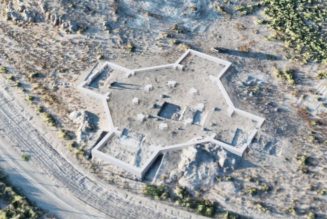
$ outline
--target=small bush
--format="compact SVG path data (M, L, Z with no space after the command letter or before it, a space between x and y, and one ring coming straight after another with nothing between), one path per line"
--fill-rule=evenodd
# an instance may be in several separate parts
M255 205L257 209L261 212L265 213L269 211L269 209L262 203L258 203L260 202L256 203L256 205Z
M259 9L260 9L262 5L261 3L257 3L255 4L249 5L251 4L243 5L235 7L235 10L239 12L241 16L242 15L249 15L253 13Z
M224 219L240 219L241 217L237 214L232 212L226 211L223 216Z
M31 157L29 154L24 154L20 157L25 161L29 161Z
M246 193L252 196L253 196L257 195L259 191L258 190L257 188L253 187L249 188L246 190Z
M133 52L135 52L136 47L135 46L132 42L129 42L125 47L128 51L132 53Z
M281 70L276 68L274 71L274 75L275 74L277 78L284 80L290 84L290 85L294 85L296 84L295 71L294 69L288 69L284 71Z
M209 217L213 217L215 213L215 207L213 203L207 200L205 200L199 201L195 200L196 204L195 203L196 208L196 212L201 215Z
M16 80L15 76L11 75L12 76L8 77L8 80L12 81L16 81Z
M45 76L41 73L37 72L35 73L31 73L29 76L30 79L35 79L42 78Z
M191 46L185 43L181 43L178 45L178 49L183 52L184 52L191 48Z
M299 160L300 165L304 166L308 166L310 163L310 157L306 155L298 155L296 158L298 162Z
M318 79L327 79L327 71L323 72L320 72L318 75Z
M16 84L16 88L17 87L21 88L23 85L21 82L17 82Z
M36 97L31 95L30 94L27 98L28 101L32 102L36 100Z
M297 215L297 211L296 207L293 206L289 208L286 210L289 214L296 216Z
M324 196L326 196L327 194L327 189L323 189L319 191L318 194Z
M313 212L311 211L307 213L306 218L309 219L315 219L316 218L316 214Z
M44 113L45 111L45 107L43 106L38 106L37 108L37 112L40 113Z
M177 186L175 190L175 193L178 198L182 198L181 199L186 197L190 195L189 194L186 188L185 187Z
M169 197L169 193L168 195L167 188L163 185L158 186L156 185L151 185L149 184L145 186L144 190L144 194L147 196L149 196L155 199L168 199Z
M0 66L0 74L4 74L9 72L8 71L7 67L3 66Z
M44 116L45 121L51 125L53 126L57 126L57 122L55 118L52 114L48 113L45 113Z
M62 129L60 135L63 139L67 140L71 140L74 139L75 135L73 132L68 130Z

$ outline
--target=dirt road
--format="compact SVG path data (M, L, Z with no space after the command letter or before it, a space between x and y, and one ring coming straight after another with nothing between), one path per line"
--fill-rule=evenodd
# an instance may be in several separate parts
M49 177L48 177L44 171L35 168L35 165L31 164L30 162L24 161L14 149L12 144L7 141L4 136L0 136L0 167L4 169L10 181L16 188L20 188L25 195L39 207L43 209L47 209L50 213L55 213L56 216L60 218L84 219L93 218L109 218L109 217L93 208L91 208L79 200L70 195L67 195L68 190L61 186Z

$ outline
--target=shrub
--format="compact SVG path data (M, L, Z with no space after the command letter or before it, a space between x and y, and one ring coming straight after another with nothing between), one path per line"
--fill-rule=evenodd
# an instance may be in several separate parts
M177 197L182 199L183 198L187 197L189 194L186 188L185 187L177 186L175 190L175 193Z
M63 139L68 140L72 140L75 136L73 132L68 130L62 129L61 130L60 135Z
M12 76L8 77L8 80L12 81L16 81L16 80L15 76L11 75Z
M260 186L260 190L264 192L268 192L271 191L271 186L265 183L262 183Z
M326 196L327 194L327 189L323 189L319 191L318 194L324 196Z
M45 107L43 106L38 106L37 108L37 112L41 113L45 112Z
M191 48L191 46L185 43L181 43L178 45L178 49L183 52L184 52Z
M52 114L48 113L45 113L44 116L45 121L51 125L54 126L58 125L57 124L57 122L55 118Z
M8 71L7 67L3 66L0 66L0 74L8 73Z
M129 42L125 47L128 51L132 53L133 52L135 52L136 47L135 46L132 42Z
M15 189L11 187L5 177L3 177L0 182L0 186L1 196L5 201L2 202L0 213L0 218L17 218L26 219L24 218L33 219L42 218L42 212L37 209L36 207L32 206L30 202L24 197L15 191Z
M257 3L250 5L251 4L244 5L246 4L239 6L235 7L235 10L239 12L242 15L248 15L253 13L259 9L262 5L261 3Z
M264 204L260 203L256 203L256 207L259 211L264 213L269 211L269 210Z
M205 216L209 217L213 217L215 213L215 208L213 203L207 200L203 200L201 201L195 201L196 203L196 211L197 213L202 215Z
M29 161L31 158L32 157L28 154L24 154L20 157L25 161Z
M223 218L226 219L240 219L241 217L237 214L232 212L226 211L224 214Z
M295 71L294 69L288 69L284 71L283 71L280 69L276 68L274 71L274 75L275 74L277 78L284 80L290 84L290 85L294 85L296 84Z
M17 82L16 85L16 87L22 87L24 85L20 82Z
M297 212L296 207L293 206L287 209L287 211L288 213L295 216L296 214L297 216Z
M144 190L144 194L147 196L149 196L156 199L162 199L160 198L167 199L169 198L169 194L166 190L168 189L163 185L158 186L156 185L151 185L149 184L145 186Z
M30 94L27 98L27 100L31 102L35 101L36 97L31 95Z
M29 76L30 80L31 79L43 78L45 76L41 73L37 72L35 73L31 73Z
M309 219L315 219L316 218L316 214L313 212L311 211L307 213L306 218Z
M327 79L327 71L323 72L320 72L318 75L318 79Z

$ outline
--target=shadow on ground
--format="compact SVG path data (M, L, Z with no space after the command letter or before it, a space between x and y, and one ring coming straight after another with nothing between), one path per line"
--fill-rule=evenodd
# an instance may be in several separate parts
M266 53L259 52L243 51L236 50L219 47L215 47L214 50L220 53L229 54L227 55L237 56L245 58L251 58L261 60L268 60L275 61L282 60L282 57Z

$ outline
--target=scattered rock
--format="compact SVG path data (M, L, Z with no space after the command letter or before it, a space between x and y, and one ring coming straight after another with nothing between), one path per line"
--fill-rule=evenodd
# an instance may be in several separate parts
M139 102L139 98L135 97L134 97L132 101L132 102L134 105L138 105L140 101Z
M189 91L189 92L191 95L195 95L198 94L198 90L194 88L191 88Z
M168 128L168 124L166 123L160 123L159 125L159 129L162 130L167 130Z
M70 113L69 117L75 124L79 124L76 135L77 139L77 141L79 144L84 143L88 140L90 136L90 132L94 131L96 128L95 124L92 121L91 117L89 113L85 111L72 111L74 112Z
M175 88L177 86L177 82L175 81L168 81L167 84L168 87L171 88Z
M68 21L68 24L67 31L71 33L75 33L81 29L81 25L77 22L73 21Z
M141 122L144 122L146 118L147 117L143 114L141 113L137 115L137 120Z
M147 85L145 85L144 90L147 92L149 92L153 90L153 88L154 90L153 85L149 84Z
M235 155L230 153L218 146L214 144L208 144L206 145L200 145L196 147L185 148L181 153L181 159L178 165L178 172L182 175L178 177L178 183L182 186L188 187L191 191L202 189L210 188L215 181L216 176L224 174L234 169L236 165L236 161ZM172 174L169 181L173 181Z
M181 186L189 188L192 191L198 190L198 189L207 187L208 188L213 184L215 180L215 176L217 175L217 171L219 167L215 161L214 157L211 156L208 151L198 148L192 147L194 148L188 148L183 150L181 156L182 159L178 165L178 169L184 173L178 182Z

